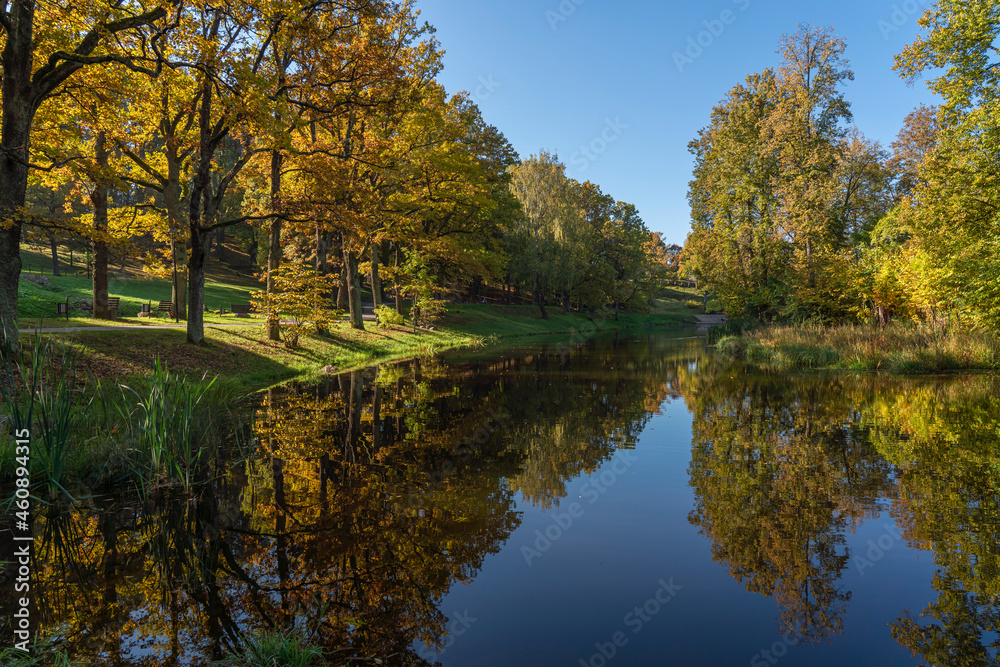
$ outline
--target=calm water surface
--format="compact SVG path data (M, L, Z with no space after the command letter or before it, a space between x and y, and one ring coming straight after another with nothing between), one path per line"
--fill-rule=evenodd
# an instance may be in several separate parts
M996 380L984 377L906 379L847 375L755 376L712 356L703 342L660 333L597 339L568 351L556 343L500 352L459 353L331 378L319 386L291 386L260 396L251 447L216 461L217 480L193 498L159 492L153 501L97 500L39 523L46 566L41 597L46 628L68 637L80 661L108 665L206 665L246 631L295 626L344 658L377 658L389 665L501 666L792 665L998 665L1000 428Z

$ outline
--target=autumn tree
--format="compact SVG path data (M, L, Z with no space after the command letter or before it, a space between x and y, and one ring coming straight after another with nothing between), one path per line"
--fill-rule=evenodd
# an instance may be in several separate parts
M515 276L529 285L533 293L533 298L544 319L548 318L546 306L549 291L555 281L555 265L553 261L561 231L569 225L572 217L578 215L578 211L574 210L565 173L565 165L554 154L543 152L511 168L511 191L521 206L523 213L512 232L511 242L514 246L512 271Z
M14 0L0 5L0 30L2 78L0 145L0 326L7 344L17 346L17 323L18 279L21 267L20 248L29 171L32 167L31 139L33 120L40 107L50 100L56 90L83 68L105 63L112 64L155 75L156 50L163 36L163 28L156 25L167 15L167 10L156 3L97 2L82 7L75 3L59 2L37 5L33 0ZM137 33L136 50L120 48L126 41L118 37L127 33Z
M973 325L994 328L1000 323L1000 286L995 278L1000 272L1000 238L996 211L1000 203L1000 184L995 167L997 146L1000 141L1000 76L995 45L1000 29L1000 7L985 1L965 2L945 0L934 5L919 21L924 32L896 58L896 70L911 80L926 72L931 75L927 86L944 100L936 120L925 110L913 123L910 163L921 157L918 183L912 195L914 207L913 226L918 246L943 270L936 288L949 310ZM927 146L935 147L928 156Z
M771 146L765 125L779 102L779 88L773 72L768 71L748 77L745 83L736 86L712 112L712 121L689 146L695 157L695 169L688 196L692 212L692 231L685 244L686 264L702 284L716 294L730 314L757 314L775 306L784 295L785 276L789 263L787 240L778 226L780 200L775 188L781 165Z

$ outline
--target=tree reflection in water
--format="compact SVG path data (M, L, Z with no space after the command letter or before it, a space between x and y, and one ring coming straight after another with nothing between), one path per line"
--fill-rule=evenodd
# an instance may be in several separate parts
M651 334L636 341L595 341L564 356L560 345L498 358L410 362L328 378L317 386L292 385L262 394L256 404L253 446L212 461L211 481L188 496L162 488L141 499L120 492L68 507L50 506L36 518L38 563L36 605L46 631L66 636L75 658L104 665L208 664L250 632L294 629L325 649L336 665L353 657L378 658L394 665L426 665L413 646L444 646L448 621L440 604L455 584L472 582L489 554L498 553L521 520L517 506L558 507L572 479L596 471L620 449L630 448L664 401L683 398L694 419L689 474L695 505L688 518L712 542L712 556L751 592L773 598L780 611L780 630L812 642L832 640L841 632L852 600L844 578L853 557L848 546L852 530L888 509L909 549L932 550L939 571L931 583L937 598L915 617L902 609L888 631L905 647L932 665L996 665L1000 600L1000 461L997 381L987 378L917 380L846 376L775 377L750 375L711 356L700 341L682 342ZM7 624L13 588L8 576L0 611Z
M775 598L781 611L782 632L814 642L840 633L850 594L840 582L850 557L845 534L883 510L884 499L910 548L932 549L939 569L932 586L939 596L915 619L907 610L892 625L892 636L915 655L934 665L999 665L997 633L1000 608L1000 522L998 492L1000 488L1000 409L996 380L989 378L917 380L843 376L774 377L749 375L730 368L705 365L682 379L685 398L694 418L690 475L697 502L688 519L713 541L713 557L750 591Z
M419 361L332 377L317 386L292 385L263 393L256 408L252 453L213 462L212 481L189 496L161 489L148 496L53 510L43 523L43 546L60 549L60 557L46 557L39 581L45 629L67 636L74 657L107 665L202 664L222 657L244 634L271 629L296 630L324 648L335 663L354 657L376 657L395 665L428 665L413 649L414 643L443 646L448 619L438 607L453 585L472 582L487 555L498 552L521 520L514 499L547 507L557 504L576 475L595 471L621 447L632 448L653 407L677 392L676 345L666 342L624 350L617 341L562 357L544 347L527 356L449 365ZM674 349L673 361L662 349Z

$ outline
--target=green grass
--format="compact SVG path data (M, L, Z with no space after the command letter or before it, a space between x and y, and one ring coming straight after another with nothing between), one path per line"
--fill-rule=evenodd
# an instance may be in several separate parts
M87 371L100 378L113 378L131 382L150 373L158 357L171 369L195 378L207 372L233 387L236 392L256 391L293 378L315 376L327 365L344 370L379 362L481 343L480 337L447 330L413 332L406 327L380 331L367 322L368 331L356 331L343 324L335 326L327 336L303 336L298 349L290 350L281 343L267 340L263 326L232 328L206 328L206 346L194 346L186 344L186 332L182 330L161 330L109 332L75 332L52 334L77 349Z
M51 276L51 260L46 247L26 245L22 247L22 278L19 283L18 322L22 329L37 325L40 318L44 318L45 326L85 326L89 324L106 325L114 323L91 320L84 311L71 309L70 323L56 324L56 305L68 298L71 303L92 297L92 280L86 277L83 254L75 253L76 267L71 269L68 264L69 254L65 247L60 247L60 258L63 275L57 277ZM170 279L152 277L142 272L140 261L131 259L126 262L124 275L116 264L109 268L109 296L120 298L119 318L127 324L146 323L150 320L136 318L143 304L152 303L154 309L160 300L171 299L172 286ZM232 248L227 248L228 255L235 263L220 262L212 256L206 266L205 304L212 310L227 309L234 303L249 303L250 293L260 288L260 283L253 277L248 258ZM23 278L27 275L40 274L50 281L52 287L43 287ZM171 321L165 314L153 320L161 324Z
M92 281L83 276L45 276L51 283L51 288L40 286L23 279L19 283L19 319L46 318L56 319L56 304L69 299L71 303L92 297ZM171 284L168 279L150 278L143 279L126 279L114 278L109 281L109 296L121 298L119 311L123 316L134 319L143 304L151 302L154 309L160 300L169 300L171 296ZM205 302L213 311L224 307L228 310L232 303L249 303L250 292L259 288L258 283L224 283L207 279L205 291ZM83 317L82 311L71 311L71 315ZM160 320L167 320L166 316L162 316Z
M265 632L260 634L252 635L243 638L242 646L229 651L227 657L217 664L224 666L241 667L306 667L326 663L322 661L322 651L318 647L310 645L298 637L278 632Z
M911 323L897 323L885 328L856 325L829 327L813 324L769 327L720 338L716 349L731 358L740 359L759 369L779 372L800 369L824 369L902 373L931 373L1000 370L1000 339L995 334Z
M596 331L654 325L681 326L693 313L683 302L699 297L695 290L670 287L655 300L650 313L621 313L618 322L607 312L590 316L580 313L563 314L558 306L549 307L549 319L543 320L536 306L452 305L434 331L398 326L383 330L366 321L367 332L359 332L339 323L328 336L308 336L296 351L265 339L262 326L211 329L212 324L255 322L206 313L206 347L187 346L183 320L175 330L92 332L69 332L57 334L79 350L88 370L98 377L133 380L152 371L155 358L160 358L173 370L199 377L206 371L243 390L255 390L297 377L315 375L326 365L342 370L411 356L527 336L564 335L587 337ZM20 286L19 321L20 329L104 326L129 326L172 325L174 321L165 316L140 320L135 317L143 303L170 299L170 281L142 275L137 263L126 264L126 278L114 277L109 282L109 295L121 298L120 317L114 321L95 320L74 312L68 320L56 318L56 304L69 298L71 302L91 297L91 281L82 275L46 276L52 285L49 289L22 279ZM214 310L235 303L248 303L250 292L260 288L256 279L213 257L208 264L205 302ZM27 268L52 268L47 249L35 247L22 252ZM241 262L238 253L226 251ZM63 248L64 270L68 259Z
M267 340L262 325L236 328L206 327L206 346L193 346L186 344L186 332L182 329L155 330L85 331L50 334L64 340L78 350L86 371L100 378L113 378L129 381L150 373L158 357L171 369L197 378L206 372L242 391L258 390L294 378L315 376L327 365L343 370L462 347L478 346L489 340L503 343L528 336L561 335L586 337L600 330L657 325L681 326L687 314L661 304L652 315L623 313L618 322L608 319L589 320L585 315L552 313L549 320L542 320L536 307L524 306L492 306L476 305L454 306L434 330L414 329L405 325L380 330L367 321L365 331L353 330L345 323L336 324L327 335L312 335L301 338L299 349L289 350L281 343Z
M449 307L447 315L442 319L442 326L458 332L485 337L495 336L502 339L519 336L585 332L642 326L681 325L690 315L690 311L674 302L660 299L655 301L651 313L621 313L617 323L611 313L597 314L592 318L580 313L563 314L559 307L548 307L548 320L543 320L537 306L522 305L514 306L490 305L454 305Z

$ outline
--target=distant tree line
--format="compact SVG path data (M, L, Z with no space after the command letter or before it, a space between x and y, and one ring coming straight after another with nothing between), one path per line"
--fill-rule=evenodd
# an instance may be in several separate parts
M920 19L926 33L897 56L896 69L908 79L932 71L928 85L945 100L940 107L920 106L908 116L896 141L886 149L851 126L852 114L842 87L854 76L847 59L845 42L830 30L803 26L780 41L782 59L777 68L748 76L713 109L711 122L690 145L696 164L689 191L693 226L685 247L684 266L735 315L870 321L884 324L892 318L959 321L965 325L995 328L1000 321L1000 237L997 214L1000 186L994 165L1000 126L996 54L992 46L1000 29L1000 6L974 1L977 22L966 21L967 3L939 2Z

